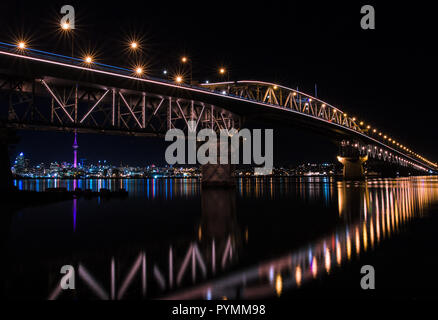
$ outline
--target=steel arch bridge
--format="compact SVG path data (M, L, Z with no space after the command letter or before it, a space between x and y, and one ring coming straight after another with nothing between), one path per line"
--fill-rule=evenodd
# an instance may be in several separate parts
M196 129L206 128L221 129L241 128L245 119L253 118L268 121L303 125L307 128L323 132L339 141L343 156L372 158L411 168L421 172L437 172L438 165L396 141L369 127L365 127L337 107L300 91L271 83L258 81L240 81L195 85L180 84L169 80L135 75L132 70L96 63L86 64L83 60L32 49L21 50L15 45L0 43L0 118L3 126L19 129L54 130L149 136L160 136L173 127L187 130L190 119L196 122Z

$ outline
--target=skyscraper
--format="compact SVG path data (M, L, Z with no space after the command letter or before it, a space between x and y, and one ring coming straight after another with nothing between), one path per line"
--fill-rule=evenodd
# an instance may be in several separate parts
M29 167L30 161L29 159L25 159L23 151L16 157L13 168L14 166L15 173L20 174L22 174L27 172Z
M77 133L75 129L74 143L73 146L74 160L73 165L74 163L74 168L77 168L77 150L79 147L77 141Z

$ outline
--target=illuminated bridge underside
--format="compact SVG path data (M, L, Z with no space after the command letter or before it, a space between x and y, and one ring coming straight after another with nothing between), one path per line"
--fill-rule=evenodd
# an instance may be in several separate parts
M361 156L366 155L371 159L378 159L425 171L435 171L437 167L431 162L408 153L389 142L380 140L359 126L354 120L336 107L299 91L265 82L253 81L242 81L194 86L174 83L167 80L133 76L129 70L103 65L94 64L90 67L69 58L28 50L23 53L0 45L0 88L1 118L6 126L25 129L64 130L68 131L89 132L141 135L162 135L170 128L187 129L189 120L196 121L197 129L205 128L222 129L241 128L245 119L260 119L268 123L301 124L306 129L317 130L334 139L357 149Z

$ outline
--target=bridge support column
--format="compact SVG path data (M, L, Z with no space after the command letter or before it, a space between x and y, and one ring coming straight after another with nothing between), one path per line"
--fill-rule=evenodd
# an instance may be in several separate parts
M212 186L229 187L234 187L236 183L233 174L234 169L232 165L212 164L206 164L201 167L202 179L202 185L206 187Z
M231 157L230 142L226 148L227 152L228 164L224 164L224 157L221 158L221 142L215 142L217 150L217 164L208 164L202 165L201 169L202 179L202 186L207 187L235 187L236 183L234 177L234 173L235 165L230 164L231 162Z
M343 175L344 179L353 180L360 180L365 178L363 164L368 160L368 156L346 157L338 156L338 161L344 165L343 171Z
M17 143L17 138L14 132L3 127L4 128L0 128L0 192L10 191L13 189L13 185L11 169L9 157L9 148L10 144Z

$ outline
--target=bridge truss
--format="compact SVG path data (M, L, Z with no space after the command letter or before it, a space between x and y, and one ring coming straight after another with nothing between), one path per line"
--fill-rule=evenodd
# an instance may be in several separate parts
M237 81L233 82L207 83L201 85L215 92L239 97L245 99L255 101L284 109L310 117L338 127L344 128L355 133L354 138L344 139L340 142L340 147L341 153L354 154L361 156L368 156L368 158L388 162L407 167L412 167L421 171L430 171L421 162L434 169L438 169L438 165L415 153L395 140L391 139L369 126L366 126L338 108L312 96L293 89L271 83L258 81Z
M24 129L63 130L63 131L76 130L80 132L99 132L146 136L161 136L169 129L176 128L186 130L190 121L194 121L197 129L210 128L214 130L239 128L241 119L237 116L223 108L197 101L139 91L105 87L84 83L72 82L60 79L46 77L37 79L16 79L0 74L0 100L7 103L7 126Z

